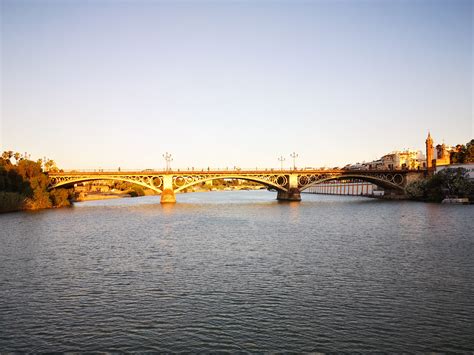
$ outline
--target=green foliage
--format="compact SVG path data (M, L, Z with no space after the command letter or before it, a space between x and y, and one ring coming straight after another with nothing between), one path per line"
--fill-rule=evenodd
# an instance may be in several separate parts
M18 211L26 208L26 202L27 198L19 193L13 192L0 191L0 213L7 212Z
M456 145L456 151L450 153L450 160L451 164L460 164L465 163L466 157L466 150L467 152L466 146L462 145L458 145L457 147Z
M462 168L456 169L444 169L436 174L436 175L440 181L439 183L443 191L449 196L466 197L471 194L474 186L472 182L469 179L467 170Z
M133 184L131 191L129 193L131 197L145 196L145 193L142 187L134 185Z
M447 168L435 174L426 180L413 182L407 186L406 191L407 193L412 199L439 202L448 197L467 197L472 200L474 193L474 182L469 179L466 169L460 168L455 169Z
M35 188L37 189L34 189L33 197L28 199L27 200L27 209L31 209L34 210L39 209L50 208L52 207L52 203L51 201L49 192L40 188Z
M456 151L451 152L450 155L450 160L451 164L455 164L474 163L474 139L473 139L465 145L457 145L456 147Z
M65 189L55 189L50 192L50 196L49 196L53 206L56 207L70 206L71 192Z
M113 188L117 190L124 191L132 189L135 185L129 182L121 181L114 181L113 186Z
M426 180L422 180L420 181L415 181L407 186L406 188L406 192L410 198L418 200L421 200L425 198L426 189L426 185L427 181Z
M474 163L474 139L473 139L466 145L465 162L468 163Z
M2 159L10 162L11 158L14 156L14 152L12 151L4 151L2 154Z
M443 188L444 183L444 179L440 175L436 174L426 181L424 195L425 200L437 202L441 202L446 196L446 190L447 189Z
M36 162L29 160L17 153L10 151L3 153L0 159L0 212L27 209L40 209L54 207L66 206L70 204L68 199L70 198L68 190L57 189L52 191L48 191L48 177L42 170L42 161ZM10 160L15 158L15 164Z

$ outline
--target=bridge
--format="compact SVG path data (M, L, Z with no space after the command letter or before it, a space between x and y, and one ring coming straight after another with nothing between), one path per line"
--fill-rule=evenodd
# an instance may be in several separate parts
M127 182L151 189L161 195L161 203L172 203L176 202L175 194L194 185L218 179L237 179L250 181L262 184L269 189L277 192L277 199L283 201L300 201L302 191L318 184L333 180L356 181L366 181L382 188L385 196L397 196L404 195L407 184L423 177L425 170L344 170L340 169L332 170L284 170L268 169L266 170L250 170L178 171L152 171L148 170L142 171L87 171L49 172L50 188L70 187L77 183L96 180L111 180Z

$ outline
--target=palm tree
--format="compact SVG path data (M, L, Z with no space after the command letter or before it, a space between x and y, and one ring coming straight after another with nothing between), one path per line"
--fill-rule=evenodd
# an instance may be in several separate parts
M48 159L45 163L45 171L56 170L57 170L56 163L55 164L54 160Z
M10 162L10 160L13 156L14 155L13 151L5 151L2 153L2 157L5 161L6 160Z
M18 163L21 157L21 154L19 152L15 152L14 155L14 156L16 163Z

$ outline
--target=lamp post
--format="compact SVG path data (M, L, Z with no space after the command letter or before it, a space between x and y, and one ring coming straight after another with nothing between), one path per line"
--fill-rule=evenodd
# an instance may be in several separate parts
M297 153L293 152L294 153L290 154L290 157L293 158L293 170L296 170L296 159L299 155Z
M283 163L286 159L282 156L281 156L277 159L280 161L281 165L281 171L283 171Z
M170 162L173 161L172 156L172 155L167 152L166 153L162 155L166 162L166 171L170 171L171 170L170 166Z

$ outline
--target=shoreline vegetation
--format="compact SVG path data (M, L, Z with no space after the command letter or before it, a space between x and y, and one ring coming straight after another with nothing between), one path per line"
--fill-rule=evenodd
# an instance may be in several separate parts
M48 186L49 182L48 177L43 170L43 167L50 170L57 169L54 161L50 160L45 161L41 160L35 161L30 160L27 154L23 155L19 153L15 153L9 151L3 153L0 159L0 212L11 212L25 210L34 210L63 207L71 205L72 189L56 189L49 191Z
M468 199L469 203L474 203L474 180L470 179L467 169L461 168L446 168L422 180L413 182L406 187L406 192L408 199L417 201L430 202L442 202L446 200Z
M48 190L48 177L45 171L59 171L54 161L50 160L31 161L26 153L24 155L7 150L0 158L0 213L28 210L35 210L70 206L75 202L155 195L155 192L126 182L114 181L97 181L78 184L73 188L61 188ZM474 203L474 181L469 179L468 170L461 168L447 168L422 180L413 182L406 187L406 199L410 200L430 202L441 202L445 199L468 199L470 203ZM229 181L222 179L194 186L182 191L182 193L195 192L266 189L261 185L248 181L242 182L238 180Z

